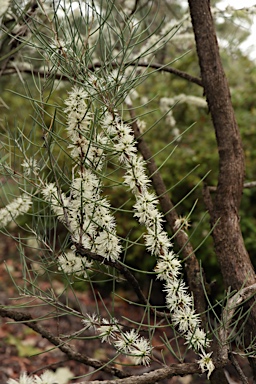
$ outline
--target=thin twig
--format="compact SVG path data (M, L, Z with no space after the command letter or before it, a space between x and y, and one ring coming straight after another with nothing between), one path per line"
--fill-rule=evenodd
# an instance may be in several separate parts
M222 322L221 327L219 331L219 335L220 345L217 359L220 361L228 361L229 345L228 340L228 336L230 325L236 309L242 302L255 295L256 291L256 283L242 289L232 296L227 299L227 303L222 313Z
M187 73L174 68L167 65L156 63L141 63L129 62L124 64L125 67L133 66L150 68L154 69L171 74L173 74L181 78L190 82L198 85L202 87L202 83L200 78L191 75ZM20 72L37 75L41 77L45 78L46 74L45 71L39 70L32 68L31 69L26 66L23 66L16 63L15 68L13 65L8 67L4 69L2 75L10 75L16 73L18 68ZM106 65L99 62L92 65L87 67L87 69L93 72L97 68L105 67ZM68 77L60 73L55 73L54 76L56 80L70 81L70 77ZM112 68L115 68L119 65L116 63L110 63Z
M239 364L238 365L238 361L236 360L234 355L232 354L234 353L230 353L229 356L230 359L238 374L241 380L242 384L249 384L249 382L243 372Z
M157 382L162 382L162 380L170 378L174 376L182 376L196 373L200 373L201 371L197 363L183 363L179 364L171 364L170 366L145 373L140 375L132 376L123 379L111 380L105 380L101 381L97 380L93 381L80 382L79 384L138 384L153 384Z
M25 325L33 330L54 345L64 353L70 359L86 365L94 367L96 369L100 369L105 372L120 378L124 378L130 376L130 373L125 372L121 371L116 368L109 366L96 359L90 358L73 350L71 346L60 338L54 335L48 331L43 327L35 322L38 320L33 318L30 314L18 311L11 310L0 307L0 317L7 317Z
M243 188L246 189L251 189L256 187L256 181L251 181L253 182L248 182L244 183ZM216 192L217 188L216 186L207 186L208 190L211 192Z
M120 272L130 284L137 296L141 304L146 305L144 306L149 306L151 312L155 315L160 318L164 318L166 319L170 317L170 314L163 312L156 311L154 307L152 307L147 299L144 295L142 291L138 282L134 276L126 266L116 261L107 260L106 258L94 253L87 249L84 249L82 245L75 243L76 251L80 256L84 257L88 257L89 259L98 261L105 265L111 266Z

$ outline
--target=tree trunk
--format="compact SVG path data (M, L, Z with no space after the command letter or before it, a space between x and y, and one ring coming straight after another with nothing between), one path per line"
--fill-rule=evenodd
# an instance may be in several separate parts
M228 83L221 62L215 29L208 0L188 0L195 38L197 51L204 90L215 131L219 156L219 168L218 183L215 195L208 207L213 231L214 246L223 277L225 286L238 290L243 286L247 286L255 283L255 273L248 254L245 248L240 226L239 209L243 188L245 170L242 143L233 108ZM252 310L252 320L255 331L256 321L256 311Z

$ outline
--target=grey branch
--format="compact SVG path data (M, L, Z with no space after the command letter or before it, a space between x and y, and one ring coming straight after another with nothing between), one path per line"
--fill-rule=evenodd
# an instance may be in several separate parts
M71 346L60 338L55 336L43 327L36 323L37 319L35 319L28 313L6 309L0 306L0 317L6 317L11 318L17 322L22 323L33 330L54 345L64 353L69 359L74 360L78 362L101 370L112 375L120 378L124 378L129 376L132 374L125 372L121 371L114 367L111 367L100 361L95 359L90 358L73 350Z
M201 371L197 363L182 363L180 364L171 364L170 366L152 371L147 373L145 373L139 376L131 376L127 378L121 379L111 380L97 381L99 380L93 381L85 381L78 384L153 384L157 382L161 382L162 380L170 378L174 376L182 376L196 373L200 373Z
M256 181L250 181L252 182L248 182L244 183L243 188L246 189L251 189L256 187ZM207 186L207 189L211 192L215 192L217 189L217 187L215 186Z
M140 63L130 62L123 64L127 67L131 66L151 68L164 72L175 75L183 79L198 85L202 87L202 82L200 78L191 75L185 72L179 70L170 66L157 63ZM38 69L30 68L26 65L16 63L16 65L11 64L3 70L2 75L9 75L17 73L17 68L21 72L30 74L32 73L40 76L41 77L45 77L45 71ZM70 81L70 78L65 76L60 73L55 73L54 76L57 80ZM89 66L88 69L93 72L96 68L100 68L106 65L99 62L92 65L94 66ZM111 67L114 68L118 65L114 63L111 63Z
M236 309L242 302L252 297L256 292L256 283L255 283L238 291L235 295L227 299L227 303L223 311L222 316L222 323L221 327L219 331L220 347L217 359L222 362L228 360L228 354L229 350L228 341L228 336L230 325Z

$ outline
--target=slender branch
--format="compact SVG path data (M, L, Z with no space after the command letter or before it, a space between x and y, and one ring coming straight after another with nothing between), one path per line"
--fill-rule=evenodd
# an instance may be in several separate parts
M138 298L141 304L146 305L144 306L149 306L151 312L155 315L160 318L164 318L166 319L170 317L170 314L163 312L156 311L154 307L152 307L147 299L144 295L140 287L138 282L134 276L125 265L122 264L117 261L108 260L102 256L92 252L88 249L84 249L82 245L75 243L76 251L80 256L84 257L88 257L89 259L98 261L104 264L112 267L119 271L125 278L132 287Z
M244 183L243 188L246 189L251 189L256 187L256 181L251 181L253 182L248 182ZM212 192L216 192L217 188L216 186L207 186L208 190Z
M239 364L238 365L238 361L236 360L234 355L232 354L234 353L230 353L230 355L229 353L230 359L238 374L241 380L241 383L244 384L249 384L249 382L245 375L244 374Z
M135 13L138 7L139 3L140 0L135 0L135 2L133 8L130 13L129 16L129 18Z
M244 301L252 297L256 292L256 283L252 285L244 288L239 291L231 297L227 299L227 303L222 313L222 325L219 331L220 348L217 359L220 361L227 361L228 359L229 346L228 343L228 334L231 322L235 312L236 308Z
M0 317L6 317L11 318L17 322L22 323L33 330L54 345L69 357L69 359L73 360L92 367L96 369L100 369L105 372L120 378L124 378L130 376L130 374L119 370L117 368L111 367L103 363L98 360L90 358L73 350L71 346L65 342L59 337L55 336L40 325L36 323L37 319L34 319L30 314L18 311L11 310L0 307Z
M166 65L161 64L157 63L140 63L130 62L123 65L126 67L133 66L150 68L154 69L171 74L173 74L183 79L198 85L202 87L202 83L200 78L191 75L187 73ZM17 69L22 73L26 73L30 74L32 73L44 78L48 74L45 71L32 68L28 68L28 67L21 64L16 63L15 66L11 65L4 69L2 75L9 75L17 73ZM96 68L106 67L106 65L99 62L87 67L89 71L94 72ZM54 76L56 80L70 81L70 77L65 76L60 73L55 73ZM111 67L114 68L118 67L118 63L111 63Z
M148 305L148 302L141 289L138 282L134 276L129 270L127 267L117 261L114 261L108 260L102 256L92 252L88 249L84 249L82 245L80 244L75 244L76 250L76 251L79 255L83 257L87 257L90 259L98 261L106 265L113 267L121 273L131 285L137 295L138 298L142 304Z
M161 382L162 380L170 378L174 376L183 376L189 374L200 373L201 371L197 363L184 363L182 364L171 364L170 366L152 371L147 373L145 373L139 376L131 376L127 378L114 380L92 381L81 382L78 384L88 384L86 383L95 384L153 384L157 382Z
M3 28L5 34L3 35L1 44L0 45L0 76L4 74L11 60L13 60L17 54L22 48L26 43L25 37L27 36L29 31L28 24L30 20L34 17L38 7L37 1L33 0L27 4L22 14L18 18L17 14L11 21L7 15L5 15L2 25L2 30ZM10 23L11 22L11 27L7 28Z

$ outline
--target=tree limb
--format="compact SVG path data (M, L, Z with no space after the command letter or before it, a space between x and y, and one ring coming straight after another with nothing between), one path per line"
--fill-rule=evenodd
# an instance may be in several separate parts
M141 63L129 62L124 64L125 67L134 66L139 67L143 67L155 69L159 71L175 75L183 79L198 85L202 87L202 82L200 78L191 75L183 71L181 71L170 66L157 63ZM47 75L43 70L33 68L29 68L17 62L15 66L11 65L7 67L2 71L2 75L9 75L17 73L17 68L21 73L25 73L37 75L43 78ZM105 67L106 65L99 62L87 67L92 73L97 68ZM70 81L70 77L65 76L60 73L55 73L54 76L56 80ZM119 64L115 63L110 63L112 68L117 68Z
M11 310L0 307L0 317L7 317L25 325L33 330L54 345L69 357L69 359L74 360L78 362L95 368L96 369L100 369L105 372L120 378L125 378L131 375L117 369L118 368L110 367L104 363L103 363L98 360L90 358L73 350L71 346L65 342L60 338L54 335L48 331L43 327L35 322L38 320L33 318L30 314L18 311Z
M145 373L139 376L131 376L127 378L114 380L93 381L89 381L78 383L81 384L88 384L86 383L93 384L153 384L162 380L170 378L174 376L182 376L196 373L200 373L201 371L197 363L182 363L180 364L172 364L168 367L163 368L152 371L148 373Z
M215 132L219 156L219 164L218 185L209 210L211 223L213 229L212 234L216 253L221 270L225 286L239 291L241 287L253 285L256 281L255 272L244 243L240 226L239 209L243 190L245 169L244 157L241 138L233 109L228 82L221 61L215 28L210 6L210 1L188 0L193 28L196 42L196 46L203 86ZM248 339L246 344L250 346L250 338L255 336L256 322L256 308L253 306L246 333ZM251 364L254 371L254 378L256 378L256 364L251 359Z

